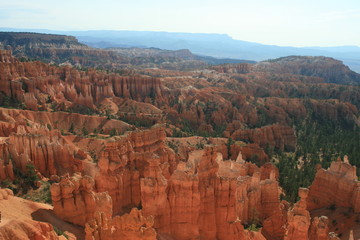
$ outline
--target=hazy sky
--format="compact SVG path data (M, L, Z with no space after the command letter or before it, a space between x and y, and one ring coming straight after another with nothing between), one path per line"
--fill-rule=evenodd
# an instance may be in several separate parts
M58 30L137 30L208 33L226 33L236 39L268 44L287 46L313 46L360 45L360 0L223 0L126 0L61 0L57 1L45 0L0 0L0 27L19 28L30 28Z

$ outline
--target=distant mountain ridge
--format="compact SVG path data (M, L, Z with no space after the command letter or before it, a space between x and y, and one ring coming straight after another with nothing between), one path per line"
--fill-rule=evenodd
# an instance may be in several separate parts
M83 43L80 43L77 38L73 36L44 33L20 32L0 32L0 49L4 49L11 50L14 55L22 60L38 60L60 64L71 64L81 68L88 67L106 69L125 69L130 66L137 67L150 68L157 67L167 69L178 69L185 70L206 68L209 64L212 65L228 63L255 63L254 61L250 61L238 59L220 59L208 56L202 56L196 55L187 49L173 50L167 50L156 48L108 48L104 49L91 47Z
M348 66L344 65L341 61L331 58L327 57L320 57L298 56L289 56L287 57L283 57L266 61L261 61L253 66L254 71L263 72L283 73L300 75L312 77L318 77L323 78L326 82L330 83L347 84L360 84L360 74L350 70Z
M9 46L15 46L28 49L33 48L54 48L54 47L62 49L72 48L73 49L90 49L87 45L80 43L74 36L70 36L53 34L41 34L30 32L14 33L16 32L0 32L0 47Z
M1 31L29 31L59 34L72 35L78 38L80 42L90 46L99 48L120 47L135 47L146 48L153 47L162 49L173 50L188 49L194 54L210 56L218 58L226 58L243 59L259 61L293 55L306 56L322 56L331 57L342 61L353 70L360 73L360 47L354 46L324 47L286 47L262 44L244 41L240 40L236 40L225 34L186 33L159 32L145 31L121 31L101 30L79 31L58 31L39 29L22 29L0 28Z

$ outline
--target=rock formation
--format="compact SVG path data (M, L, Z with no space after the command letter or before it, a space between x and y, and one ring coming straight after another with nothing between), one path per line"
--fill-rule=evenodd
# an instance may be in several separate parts
M91 240L95 239L98 240L115 240L120 239L143 240L156 240L156 231L152 228L154 221L151 216L146 218L141 214L141 210L134 208L129 214L125 214L121 216L117 216L113 218L110 218L101 212L96 212L95 217L86 224L85 229L86 235L85 240Z
M39 129L29 128L19 125L16 132L11 133L1 145L2 152L0 152L1 162L0 160L1 166L0 175L1 179L14 179L14 174L12 170L14 166L21 170L23 172L27 172L27 167L29 164L35 166L41 174L49 177L50 175L63 174L67 172L72 173L83 169L81 158L76 155L80 150L72 145L66 144L66 142L58 131L49 131L48 129L40 128Z
M191 239L195 236L208 239L246 239L246 234L241 223L256 221L260 222L268 217L273 213L280 210L278 187L274 173L270 179L260 181L260 172L255 173L253 177L247 176L250 163L229 161L223 162L221 154L214 152L210 149L191 152L186 163L180 163L169 179L164 178L158 165L151 164L153 173L142 181L141 190L144 214L152 214L155 218L155 227L160 235L167 234L179 239ZM166 184L168 188L165 193Z
M295 119L320 118L353 126L360 125L359 115L360 97L358 88L325 83L322 78L285 73L260 72L246 64L216 66L203 71L186 72L166 71L147 65L152 68L110 72L92 70L81 71L66 64L62 67L12 58L11 51L0 51L0 104L6 108L0 108L0 179L6 184L34 165L36 175L43 181L51 181L51 195L54 208L34 204L34 217L51 216L39 220L54 223L61 221L51 213L81 229L77 237L89 239L182 240L199 239L244 240L255 239L262 240L333 239L328 232L335 230L331 220L318 214L311 222L310 211L329 206L352 208L355 213L360 213L360 185L357 180L356 169L346 162L334 162L328 170L319 170L310 189L299 189L300 200L292 209L289 202L280 201L279 171L269 160L268 152L275 148L285 151L295 150L297 139L293 125ZM39 43L26 33L26 45L33 53L62 61L70 53L64 43L73 44L76 50L72 60L78 63L90 61L84 54L108 56L102 60L117 59L117 53L84 48L72 38L49 36L45 45ZM0 238L10 239L12 234L20 239L30 235L40 239L58 239L50 224L33 220L31 204L25 201L18 205L26 204L27 218L17 221L13 220L4 227L0 224ZM192 58L187 50L176 52L160 52L159 59ZM0 202L13 199L10 190L0 190ZM22 234L17 236L10 228L10 223L15 224ZM147 59L137 58L130 61L139 64L147 64ZM115 67L110 61L103 66ZM6 210L7 216L16 209ZM35 186L45 183L38 181ZM143 54L152 54L144 50Z
M340 207L353 208L355 213L360 213L360 204L359 206L360 198L360 185L357 179L356 172L356 167L350 165L346 156L343 162L339 159L331 164L330 168L326 170L321 168L317 172L314 180L310 188L309 196L307 200L308 208L309 211L316 209L326 207L333 205Z
M288 218L288 224L287 231L286 235L284 239L287 240L308 239L308 233L311 222L310 214L307 210L307 205L306 201L309 193L309 190L306 188L300 188L299 190L299 194L300 200L296 203L291 211L289 211Z
M326 216L322 216L320 217L315 217L312 222L310 229L309 235L309 239L314 240L325 240L332 239L334 238L330 238L329 233L329 226L328 228L329 221L327 217Z
M49 223L34 221L29 221L13 220L9 222L4 226L1 226L0 231L0 238L5 240L9 239L14 240L22 240L26 239L33 240L58 240L62 239L55 232L53 228Z
M14 194L13 193L10 189L4 188L6 189L0 189L0 200L5 200L3 199L7 200L11 198Z
M13 192L9 189L0 189L0 239L8 240L21 240L25 239L34 240L56 240L61 239L55 232L53 227L50 223L46 222L42 222L33 220L29 215L39 208L39 204L18 198L13 196Z
M210 68L220 73L246 73L250 72L251 66L251 65L247 63L244 63L240 64L230 64L218 65Z
M360 82L360 76L351 70L345 65L340 61L332 58L326 57L295 56L289 56L276 59L269 61L264 61L260 62L254 66L255 71L261 71L281 73L289 73L302 75L309 76L314 76L323 78L327 81L325 82L355 84Z
M84 226L86 222L94 218L95 212L101 212L106 218L111 218L112 214L112 201L110 197L106 192L102 193L93 193L94 181L91 177L76 175L72 177L63 177L59 183L55 183L51 185L51 191L52 203L54 207L54 211L61 219L79 225Z
M294 130L290 127L276 124L274 125L268 126L257 129L253 129L243 130L240 129L234 132L231 136L233 139L250 141L258 144L264 148L268 145L275 147L282 150L286 149L290 150L295 149L296 143L296 138Z
M146 77L134 76L120 76L117 74L109 74L93 71L84 72L68 67L55 67L39 62L21 62L14 58L10 59L3 57L5 62L0 62L1 67L0 80L0 89L6 96L24 103L28 109L36 110L41 106L45 106L49 98L54 102L55 107L64 108L74 105L85 106L92 109L106 97L119 97L130 98L138 100L143 100L147 97L156 97L161 99L163 92L163 88L159 79Z

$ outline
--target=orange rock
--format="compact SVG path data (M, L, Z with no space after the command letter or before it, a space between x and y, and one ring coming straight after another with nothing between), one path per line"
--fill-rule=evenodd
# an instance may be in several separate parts
M240 129L235 131L231 136L233 139L240 140L244 140L252 142L259 144L264 149L268 144L279 149L283 150L286 148L290 150L295 148L296 142L296 138L294 130L290 127L277 124L273 125L255 129L242 130Z
M211 68L220 73L246 73L250 72L250 67L251 65L247 63L243 63L241 64L227 64L219 65L211 67Z
M55 183L51 185L51 192L52 202L54 206L54 211L61 219L84 227L86 222L94 218L94 212L100 212L109 218L112 216L112 201L110 196L106 192L100 193L94 193L93 189L94 185L94 180L88 176L76 175L72 177L62 177L60 183Z
M262 165L268 162L269 162L269 158L262 148L256 143L252 143L254 144L249 144L240 148L241 154L243 155L243 159L247 160L248 161L253 160L257 161L258 166L259 165Z
M329 236L329 226L328 228L329 221L327 217L326 216L322 216L320 217L315 217L312 222L310 229L309 235L309 239L314 240L326 240L330 239Z
M11 192L13 191L7 188L3 189L0 189L0 200L4 200L3 199L7 200L11 198L13 196L14 196L13 192Z
M348 162L346 157L343 163L341 160L334 162L332 162L330 168L326 170L322 169L319 169L316 174L315 178L310 188L309 196L307 200L308 208L310 211L316 209L324 207L328 207L332 205L335 205L340 207L353 208L356 213L360 213L360 208L359 204L360 198L360 184L357 179L356 172L356 166L351 166Z
M13 220L6 223L6 225L0 227L0 238L4 240L21 240L25 239L38 240L58 240L63 239L58 236L54 230L52 225L48 223L35 221L29 221Z
M117 216L113 218L110 218L101 212L95 212L95 218L87 223L86 224L85 229L86 235L85 240L91 240L95 239L100 240L115 240L119 239L144 240L156 240L156 232L153 227L154 221L151 216L146 218L142 215L141 210L134 208L129 214L125 214L121 216Z
M287 231L286 235L284 239L287 240L293 240L308 239L308 233L310 225L311 220L309 211L307 211L307 207L306 200L310 191L306 188L299 188L299 194L300 200L296 203L291 211L289 211L288 216L288 224Z
M6 96L14 98L24 103L28 107L33 110L37 110L38 106L46 105L47 97L51 97L57 105L70 106L72 105L85 106L92 109L105 98L118 97L130 98L141 101L150 96L158 99L162 99L164 89L159 78L154 78L135 76L120 76L117 74L108 74L91 70L87 72L82 72L68 66L60 67L51 66L40 62L21 62L16 59L9 56L10 52L4 52L1 57L0 86L0 91L4 92Z

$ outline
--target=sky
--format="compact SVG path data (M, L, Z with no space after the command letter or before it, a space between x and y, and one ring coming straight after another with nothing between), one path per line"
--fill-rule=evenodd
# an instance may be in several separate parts
M59 1L45 0L0 0L0 27L16 28L60 30L125 30L183 32L200 33L225 33L235 39L273 45L302 47L307 46L334 46L353 45L360 46L360 0L354 0L219 0L120 0L63 0Z

